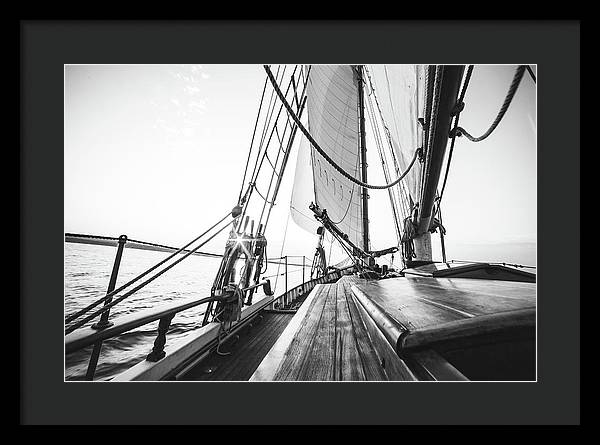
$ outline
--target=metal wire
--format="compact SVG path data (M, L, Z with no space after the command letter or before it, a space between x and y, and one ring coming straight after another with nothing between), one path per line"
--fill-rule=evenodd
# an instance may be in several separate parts
M65 322L68 323L74 320L87 312L91 309L125 289L160 266L183 251L192 244L201 238L232 214L229 212L216 223L200 235L170 255L166 258L126 283L118 288L108 293L103 297L97 300L74 314L71 315L66 318ZM189 253L190 254L196 251L200 246ZM103 236L98 238L104 238Z
M265 94L266 90L267 82L265 78L265 81L262 92L259 107L253 132L245 168L241 187L238 199L238 203L241 199L245 183L246 177L251 156L255 137L261 112Z
M217 235L234 222L230 221L210 237L195 248L191 250L186 254L153 276L118 298L107 304L90 315L68 327L65 330L66 335L67 334L72 332L97 316L105 312L123 300L148 284L194 253L198 249L213 239ZM154 269L158 266L155 266L151 269ZM114 294L114 290L113 292L110 294ZM94 303L98 305L98 302Z

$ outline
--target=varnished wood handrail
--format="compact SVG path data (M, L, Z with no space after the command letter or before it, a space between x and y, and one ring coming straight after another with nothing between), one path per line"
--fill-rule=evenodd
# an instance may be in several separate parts
M446 341L454 341L468 338L472 339L488 335L502 335L535 336L535 328L536 312L535 308L528 308L501 312L493 314L480 315L475 317L447 322L431 327L426 327L406 332L399 338L397 346L399 353Z
M65 353L67 354L79 350L96 342L105 340L114 337L141 326L166 317L173 316L178 313L205 303L218 300L220 298L210 297L198 300L196 299L189 299L183 302L177 302L160 306L111 320L111 325L103 329L95 329L91 327L83 328L72 332L65 336ZM257 287L263 286L267 283L263 281L242 290L244 292Z
M136 328L160 319L164 317L178 313L205 303L215 299L210 297L202 299L195 299L164 305L124 316L111 320L113 325L101 330L96 330L90 327L83 328L75 331L65 336L65 353L68 354L77 351L98 341L102 341L122 334Z
M351 290L357 300L362 306L367 313L395 351L398 351L398 342L402 335L408 331L408 329L393 317L380 305L367 296L367 295L355 285L351 286Z

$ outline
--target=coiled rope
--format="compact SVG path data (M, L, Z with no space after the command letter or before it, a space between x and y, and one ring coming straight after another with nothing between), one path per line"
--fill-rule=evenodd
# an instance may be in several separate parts
M347 172L332 159L328 155L319 145L300 121L285 98L272 74L268 65L264 65L264 68L279 98L289 114L309 141L321 156L341 174L352 182L368 189L386 189L394 186L400 182L409 172L414 164L419 150L416 150L410 163L405 172L394 181L388 184L382 185L374 185L366 183L355 178Z
M454 129L453 133L460 137L464 135L468 139L473 142L479 142L487 138L495 129L501 121L509 107L515 95L527 67L526 65L520 65L516 70L516 71L511 84L509 88L503 104L500 109L493 123L483 135L478 137L475 137L470 134L462 127L458 127Z

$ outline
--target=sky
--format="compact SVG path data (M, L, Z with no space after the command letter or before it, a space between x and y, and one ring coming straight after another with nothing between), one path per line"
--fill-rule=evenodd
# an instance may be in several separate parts
M130 238L180 247L201 233L236 205L266 72L261 65L65 65L64 232L112 236L127 234ZM448 259L503 261L534 265L537 226L536 131L536 88L526 73L510 108L496 131L486 140L475 144L463 138L457 139L442 208ZM512 79L515 67L502 65L476 65L466 95L460 125L474 135L481 135L494 119ZM298 144L295 143L267 234L270 258L280 254L313 256L317 237L301 229L288 217ZM382 249L396 244L387 191L371 190L369 204L372 249ZM377 154L367 132L369 183L382 184L384 180ZM208 243L202 250L222 252L226 234ZM433 234L432 240L434 259L440 259L438 234Z

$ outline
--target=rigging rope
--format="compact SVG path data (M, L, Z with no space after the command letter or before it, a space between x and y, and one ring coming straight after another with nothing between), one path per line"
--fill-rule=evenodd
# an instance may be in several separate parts
M289 114L319 154L324 157L327 162L335 168L338 172L351 181L363 187L371 189L386 189L394 186L400 182L409 172L414 164L419 150L415 150L413 157L407 169L401 176L391 183L383 185L376 185L368 184L355 178L347 172L340 166L321 148L301 122L288 103L280 89L268 66L264 64L264 68L279 98Z
M104 306L88 316L70 326L65 329L65 333L68 334L72 332L97 316L105 312L151 282L191 255L201 247L210 241L217 235L234 222L232 220L222 227L210 237L199 245L190 251L181 258L177 260L150 278L143 282L113 301L104 305ZM106 300L109 294L107 296L99 300L94 305L98 304L101 301ZM158 266L154 266L152 270L156 268ZM114 290L111 294L114 294Z
M457 134L457 131L460 114L464 107L464 99L469 82L473 71L474 65L469 65L465 77L464 83L454 109L455 117L453 130L451 132L452 138L448 156L447 164L441 191L436 199L438 202L438 208L443 195L447 181L454 147Z
M270 97L262 130L262 135L259 142L253 170L250 176L250 182L256 182L256 181L264 160L264 153L261 159L261 154L267 133L268 129L270 126L276 105L276 103L274 91L271 91ZM243 201L242 218L246 215L246 211L248 207L253 188L249 185L244 196ZM281 80L283 80L287 67L284 65ZM276 73L276 77L278 77L281 66L279 66ZM264 152L266 153L270 139ZM279 113L276 119L278 119ZM260 159L260 165L258 164ZM244 185L242 184L242 189Z
M286 225L284 231L284 235L281 247L280 254L281 258L285 258L283 256L283 252L287 235L288 226L291 213L292 212L288 212L288 217L286 221ZM280 267L282 263L279 263L278 266L277 270L277 274L278 274L276 278L274 287L274 291L276 291ZM286 264L287 262L287 257L286 259Z
M452 136L455 134L460 137L464 135L468 139L473 142L479 142L487 138L495 129L501 121L509 107L514 97L524 74L526 67L525 65L520 65L516 70L512 81L505 98L504 102L499 111L493 123L484 134L478 137L475 137L468 133L464 128L458 127L454 129Z
M372 102L367 99L368 107L368 113L370 120L372 130L375 137L376 146L380 157L385 180L389 182L390 178L388 165L383 148L383 143L377 127L375 113ZM388 194L393 214L398 244L400 242L401 234L398 215L399 211L397 208L396 196L393 188L388 188ZM371 92L374 96L375 91L371 88Z
M532 68L528 65L526 67L528 72L530 75L534 83L536 83L536 77L534 73L533 72Z
M252 148L253 146L257 128L261 112L263 102L266 90L267 83L266 78L264 84L257 115L253 132L245 168L241 187L238 199L238 202L240 202L242 195L249 165L252 152Z
M283 151L284 155L276 183L272 195L271 200L272 202L268 210L264 223L264 230L266 230L270 217L271 213L281 186L284 173L287 166L297 131L297 125L294 125L290 119L289 115L286 112L286 125L284 131L284 136L289 124L290 130L290 134L287 141L287 146L285 151L282 150L278 151L278 158L281 151ZM302 100L300 101L296 100L298 116L301 117L304 110L307 98L305 94L308 84L310 72L310 67L301 93ZM296 70L295 69L290 81L294 87L294 96L297 100L297 91L294 79L294 74ZM264 212L264 205L261 213L260 222L262 222L262 215ZM300 72L302 73L304 67L301 67ZM282 142L279 146L283 147ZM270 186L267 195L270 191Z
M267 110L267 115L264 122L262 131L262 135L259 143L259 147L255 163L252 174L250 179L254 180L257 168L257 166L260 171L259 163L260 155L260 151L262 150L274 113L276 106L276 101L274 92L271 92L269 103ZM284 66L282 73L281 81L283 81L287 67L288 66ZM278 77L281 66L278 66L276 74L276 77ZM260 164L262 167L262 159Z
M183 251L192 244L201 238L232 214L229 211L224 217L200 235L163 260L158 263L118 288L108 293L103 297L97 300L74 314L69 316L65 319L65 323L69 323L87 312L91 309L125 289L157 268ZM200 246L189 252L191 253L196 252Z
M271 92L271 100L269 104L270 108L272 100L272 107L270 110L270 115L268 121L266 121L263 130L263 135L260 142L259 150L251 178L251 182L256 182L266 156L281 113L283 107L280 104L272 129L271 127L271 122L275 113L276 105L277 102L275 98L274 92ZM287 68L287 66L284 66L280 81L283 82ZM287 95L291 85L291 80L289 81L285 94ZM265 150L261 158L260 156L260 151L264 145ZM291 75L292 79L296 71L296 67ZM279 66L276 73L279 73L281 66ZM269 133L268 140L267 137L267 133ZM270 134L269 132L269 128L271 128ZM266 139L266 145L264 144ZM260 158L260 164L258 163Z
M437 211L433 214L437 213L438 218L433 218L432 228L431 226L430 231L432 233L434 233L438 227L439 228L441 249L442 257L444 264L446 261L446 255L445 242L444 237L446 233L446 229L443 225L441 207L441 203L439 195L436 197L437 203Z
M388 144L389 151L391 155L395 171L398 176L400 170L394 149L392 137L384 117L371 77L368 67L365 67L365 71L369 80L369 86L376 105ZM401 182L397 190L398 194L397 198L403 213L403 218L407 216L410 213L409 208L409 200L407 197L408 193L405 189L407 184ZM390 176L386 176L385 180L389 182ZM400 224L398 221L398 231L400 231ZM370 108L372 109L372 105L369 101ZM387 158L384 151L384 157ZM380 135L378 139L382 139ZM391 188L392 192L395 190Z
M266 199L257 188L255 183L250 183L250 185L257 193L261 199L263 199L264 202L271 205L275 205L275 203Z
M277 102L276 98L272 103L272 108L268 120L265 120L265 125L263 131L263 136L260 143L255 164L246 194L246 200L244 205L243 216L248 208L249 199L252 191L257 189L251 185L256 183L265 159L265 157L271 166L271 176L266 196L261 196L264 202L258 222L259 226L261 225L268 204L269 208L263 227L263 232L265 231L272 208L275 203L277 193L287 158L289 154L287 150L284 150L282 145L289 127L291 131L290 139L295 133L289 114L285 113L285 124L282 137L279 133L278 125L282 110L284 105L280 103L276 116L274 116ZM274 133L279 141L279 147L274 163L270 160L268 152ZM284 97L287 95L291 87L295 85L294 77L298 69L298 64L292 72L286 90ZM273 181L276 176L277 178L273 195L270 200L268 199L273 185ZM277 173L277 167L281 153L284 154L283 158L284 160ZM280 82L283 81L287 67L288 66L284 66ZM303 89L301 96L303 96L308 78L307 73ZM275 89L271 93L271 100L275 95ZM300 114L303 107L304 102L301 103ZM271 121L274 117L274 123L271 127ZM264 150L261 157L261 152L264 146ZM302 74L303 67L299 70ZM298 92L294 90L294 96ZM277 70L278 74L281 66ZM271 101L268 106L271 107ZM268 139L266 139L268 133Z
M415 224L412 220L412 215L404 219L404 229L403 234L401 239L402 255L403 258L408 259L415 258L416 256L414 245L414 239L417 233Z
M330 246L329 253L327 261L327 264L331 264L331 256L333 243L334 239L332 238L330 242Z

